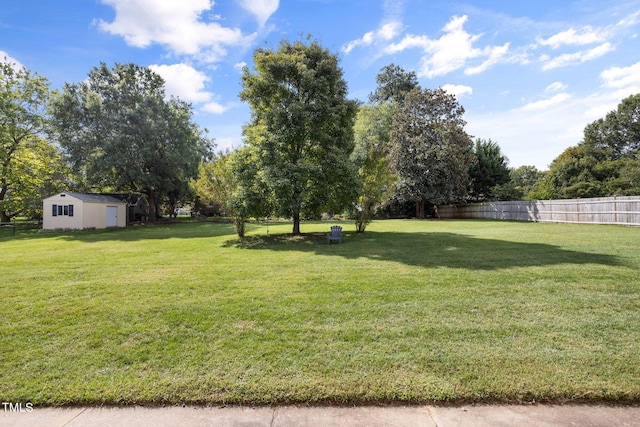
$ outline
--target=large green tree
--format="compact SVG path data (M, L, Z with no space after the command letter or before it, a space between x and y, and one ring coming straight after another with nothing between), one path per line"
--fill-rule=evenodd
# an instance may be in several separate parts
M47 79L20 66L5 61L0 62L0 221L8 221L12 216L20 214L36 217L41 209L42 190L47 182L52 184L51 191L57 191L58 173L62 168L56 148L51 145L43 138L47 121L47 107L50 97L49 83Z
M210 142L193 122L191 106L175 98L165 100L164 81L150 69L133 64L116 64L112 69L103 63L90 71L86 82L65 85L63 91L54 101L52 111L56 133L74 168L88 185L101 190L144 192L149 199L151 220L155 220L161 198L187 191L190 180L196 176L199 163L209 150Z
M265 188L261 187L262 181L255 176L254 162L251 158L250 147L244 147L231 151L221 151L210 160L200 164L198 179L192 182L192 186L197 196L201 200L214 203L219 206L223 213L234 221L236 232L239 237L243 237L245 232L245 224L250 216L260 217L268 215L270 210L269 197Z
M631 159L638 159L640 150L640 94L636 94L622 100L615 110L610 112L603 118L597 120L587 126L584 131L583 145L589 148L591 152L607 160L616 160L624 158Z
M392 186L395 180L395 175L391 167L390 158L390 134L393 115L395 109L393 104L389 102L381 102L360 107L358 113L354 129L355 139L355 148L352 155L352 159L358 168L358 175L360 182L360 194L354 206L353 213L356 223L356 232L364 232L373 215L374 209L391 196Z
M419 85L415 72L410 71L408 72L393 63L382 68L376 77L377 86L375 91L369 95L369 100L374 103L391 101L402 104L404 101L405 94L418 87Z
M433 90L416 88L407 93L393 120L391 135L392 150L391 155L393 167L398 175L396 195L401 201L412 201L416 203L416 218L425 218L425 205L430 202L435 205L462 201L467 194L469 179L469 166L476 160L473 151L473 141L464 129L466 123L463 119L464 109L453 96L440 89Z
M606 178L607 173L601 174L602 170L598 168L599 160L592 151L583 145L579 145L568 148L556 158L552 162L548 173L546 179L552 191L549 195L552 198L575 198L598 197L606 196L602 180Z
M19 148L13 155L13 162L6 171L5 179L8 190L2 203L2 209L7 218L15 216L21 216L36 219L42 219L43 199L55 193L69 188L69 179L70 173L59 150L42 138L35 137L30 139L29 143Z
M197 196L202 200L213 202L220 207L223 213L233 219L236 230L239 237L243 237L245 230L245 222L247 218L246 212L242 209L238 209L234 200L239 190L239 183L231 166L231 160L233 153L229 151L224 151L219 153L207 162L202 162L199 167L198 179L194 181L192 185Z
M269 188L278 216L293 218L293 234L300 234L300 221L303 216L316 217L323 211L340 211L349 206L357 194L355 169L349 158L354 147L353 127L357 106L355 102L347 99L347 86L338 63L338 58L315 41L307 44L300 41L292 43L286 40L281 42L278 49L257 49L254 54L255 73L245 67L242 78L243 88L239 97L251 106L252 120L244 129L245 143L250 146L257 175Z
M470 164L470 171L471 185L470 198L474 201L480 202L488 200L496 200L498 187L509 182L510 177L507 158L503 155L498 144L490 139L486 140L477 138L474 147L474 153L478 161Z
M607 196L640 194L640 183L638 179L640 143L640 93L624 99L615 110L609 113L603 118L596 120L585 127L583 140L577 146L569 147L553 161L546 177L546 187L551 189L550 195L555 198L600 197Z
M511 200L517 200L521 199L528 200L544 198L544 194L540 194L540 183L545 180L546 172L538 170L535 166L528 165L524 165L517 168L510 168L510 184L513 190Z

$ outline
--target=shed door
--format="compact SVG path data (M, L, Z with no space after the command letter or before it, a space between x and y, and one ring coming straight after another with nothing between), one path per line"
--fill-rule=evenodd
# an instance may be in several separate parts
M117 227L117 206L107 206L106 209L106 226L109 227Z

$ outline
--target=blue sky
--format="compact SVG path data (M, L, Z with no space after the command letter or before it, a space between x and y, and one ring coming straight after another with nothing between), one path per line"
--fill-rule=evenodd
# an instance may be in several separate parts
M49 78L53 88L61 88L64 83L84 81L89 70L103 61L109 64L131 62L150 67L166 78L167 92L193 104L196 122L207 128L220 149L242 145L242 127L250 118L250 109L238 99L242 65L251 67L253 51L259 47L277 47L281 39L299 40L309 34L338 56L352 98L364 101L375 88L375 76L383 66L393 63L416 73L423 88L442 87L456 95L466 111L467 130L472 136L497 141L512 166L533 165L543 170L565 149L580 142L585 125L613 110L623 98L640 92L640 0L487 0L465 1L387 0L76 0L3 0L0 10L0 56Z

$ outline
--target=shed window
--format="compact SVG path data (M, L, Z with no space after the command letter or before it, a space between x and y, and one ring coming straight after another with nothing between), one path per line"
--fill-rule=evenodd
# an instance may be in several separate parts
M74 215L74 206L72 205L59 205L53 204L52 207L52 216L68 216L73 217Z

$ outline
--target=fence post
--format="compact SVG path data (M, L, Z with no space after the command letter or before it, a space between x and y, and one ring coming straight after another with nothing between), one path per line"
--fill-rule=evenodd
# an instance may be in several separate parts
M13 230L13 236L17 235L16 234L16 220L17 219L13 218L13 228L12 226Z

